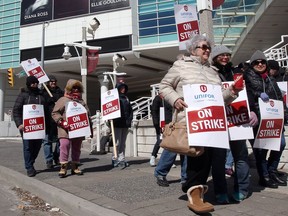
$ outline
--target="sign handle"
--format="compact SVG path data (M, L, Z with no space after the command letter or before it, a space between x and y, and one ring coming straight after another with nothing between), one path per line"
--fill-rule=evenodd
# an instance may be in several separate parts
M48 93L50 97L54 97L53 96L48 88L44 82L43 85L44 87Z
M112 137L113 144L114 158L117 159L118 158L116 145L115 138L114 125L113 120L114 119L110 120L110 122Z

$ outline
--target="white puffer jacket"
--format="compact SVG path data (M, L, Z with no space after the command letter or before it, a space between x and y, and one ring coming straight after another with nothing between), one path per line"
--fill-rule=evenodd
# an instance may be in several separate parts
M174 107L174 103L180 98L184 99L183 98L183 85L190 84L213 84L222 86L221 81L217 72L218 69L212 66L207 62L203 66L200 62L200 58L194 56L184 57L184 60L177 60L169 70L168 72L161 81L160 86L160 92L164 97L164 99ZM224 90L222 87L224 102L227 104L231 103L238 96L233 94L229 89ZM177 117L177 122L185 122L185 112L180 112Z

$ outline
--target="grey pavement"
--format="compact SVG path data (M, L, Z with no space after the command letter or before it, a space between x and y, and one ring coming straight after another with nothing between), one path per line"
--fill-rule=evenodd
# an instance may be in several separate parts
M181 191L180 178L180 165L172 169L167 177L170 183L170 187L159 187L156 183L154 175L154 168L149 166L149 158L133 157L127 158L131 166L124 169L111 167L111 153L104 155L89 155L90 146L86 144L83 145L81 157L81 168L84 172L84 176L73 176L69 175L65 178L58 178L59 166L51 170L46 169L42 148L34 167L38 172L34 178L30 178L26 176L26 172L23 164L22 143L20 139L0 139L0 179L4 180L14 185L29 191L43 199L52 205L56 206L69 215L106 216L128 215L135 216L148 216L159 215L163 216L182 215L196 215L187 208L187 196ZM288 187L280 187L277 189L266 189L258 186L257 181L257 175L253 166L251 169L251 196L247 199L240 203L232 203L228 205L219 205L215 202L212 183L210 178L208 184L210 188L206 196L207 200L215 205L215 212L205 215L226 216L251 216L249 215L257 216L288 215ZM229 192L232 192L233 182L233 178L227 178L229 188Z

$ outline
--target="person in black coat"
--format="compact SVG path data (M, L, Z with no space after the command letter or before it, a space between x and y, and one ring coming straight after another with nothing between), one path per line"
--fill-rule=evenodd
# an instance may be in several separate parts
M269 76L271 76L275 78L276 82L287 81L288 81L288 77L284 68L280 67L278 62L274 60L268 60L268 64Z
M154 127L156 131L156 142L154 145L153 151L152 151L151 155L150 164L152 167L157 165L155 160L156 160L158 152L160 148L161 136L162 131L160 123L160 108L163 107L164 107L165 111L164 112L165 117L164 115L165 122L167 121L168 123L171 122L172 118L172 107L169 103L165 102L165 101L161 95L161 94L157 95L156 95L152 103L151 110L152 119Z
M249 104L253 103L259 120L261 119L259 107L258 98L261 98L265 103L271 99L279 100L283 101L282 94L274 78L268 76L267 60L263 52L257 50L252 56L250 60L250 68L244 72L244 77L248 94ZM283 133L281 138L281 142L280 151L271 151L268 160L267 159L268 150L266 149L253 148L253 153L255 157L257 170L259 177L259 185L264 186L262 187L276 188L280 185L287 185L287 182L282 179L280 175L282 174L277 171L281 156L286 144L285 142L284 133ZM286 106L284 106L284 119L287 120L287 113ZM256 136L259 126L259 125L254 128L254 136ZM252 146L253 147L254 139L249 141Z
M41 95L41 91L38 87L39 82L37 78L33 76L29 76L26 80L27 89L22 89L15 102L13 109L13 118L15 123L21 134L23 142L23 148L25 167L27 171L27 176L32 177L36 175L36 171L34 167L34 164L40 150L41 149L42 139L23 139L23 132L24 128L23 123L23 106L29 104L40 104L44 105L45 119L47 118L47 110L45 109L46 105L44 97Z
M243 200L248 197L249 189L249 171L248 156L248 152L246 144L246 139L242 140L235 140L229 142L230 150L227 154L230 152L232 159L235 165L234 186L234 191L232 195L233 200L239 202ZM227 160L226 154L226 149L218 148L213 148L212 161L212 174L215 194L217 202L221 204L225 204L229 203L229 199L226 180L225 175L225 167L226 169L225 159ZM229 81L233 81L234 69L232 66L231 57L231 51L226 46L222 45L218 45L213 48L211 54L212 62L213 66L217 68L219 76L222 82ZM250 114L250 125L252 126L259 121L252 119L253 117L257 119L256 114L252 111ZM238 69L237 73L241 72Z
M47 83L47 87L52 95L52 98L49 94L46 90L47 89L43 89L43 95L45 99L47 104L47 108L49 115L49 117L47 117L46 126L46 136L43 141L44 157L45 155L46 165L48 169L54 168L53 167L53 159L56 166L57 165L59 164L60 146L58 138L57 125L55 121L53 120L51 115L56 101L60 98L64 96L64 91L57 86L57 80L55 76L51 75L49 76L49 80ZM53 142L57 143L56 144L53 152Z
M116 87L118 90L119 94L121 117L117 118L113 120L114 125L115 139L116 144L117 148L117 155L118 157L116 162L115 158L113 153L112 159L112 163L113 167L121 165L125 166L129 166L129 164L125 161L125 157L126 139L128 134L128 130L131 126L132 121L133 117L133 112L132 107L128 98L126 94L127 94L128 90L128 86L124 83L118 83L117 82Z

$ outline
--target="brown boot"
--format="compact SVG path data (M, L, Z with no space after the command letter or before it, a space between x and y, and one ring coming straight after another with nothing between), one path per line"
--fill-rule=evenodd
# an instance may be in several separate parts
M64 178L66 176L67 172L68 163L66 162L64 163L59 163L61 164L61 168L58 175L59 175L60 178Z
M79 167L79 163L75 162L71 162L71 174L74 175L74 174L79 175L83 175L83 172L79 169L78 165Z
M214 206L208 202L204 202L203 199L203 195L207 192L208 188L208 186L206 185L197 185L188 189L187 193L188 199L188 208L195 212L195 213L200 214L206 213L214 211Z

